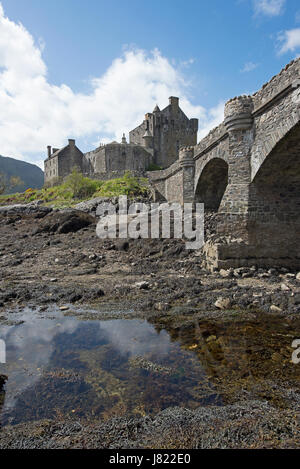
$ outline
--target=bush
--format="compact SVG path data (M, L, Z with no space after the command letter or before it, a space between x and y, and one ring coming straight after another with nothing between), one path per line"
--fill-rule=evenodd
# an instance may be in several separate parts
M67 177L65 186L71 190L74 198L80 199L92 196L97 190L99 186L99 182L88 178L83 176L83 174L79 172L77 168L74 168L71 174Z
M146 196L148 192L148 189L146 185L146 179L140 178L135 177L128 171L120 178L113 179L100 183L100 187L96 195L101 196L107 197L123 195L132 196Z

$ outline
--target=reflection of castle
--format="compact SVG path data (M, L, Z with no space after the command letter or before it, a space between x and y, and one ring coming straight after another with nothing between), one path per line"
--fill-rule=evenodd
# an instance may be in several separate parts
M90 152L83 154L77 147L74 140L70 139L68 145L61 149L48 147L48 157L44 163L45 183L51 184L68 176L75 165L85 174L91 177L102 179L123 175L128 170L138 174L143 174L152 163L164 168L168 167L178 159L179 147L189 145L197 145L198 119L188 119L179 106L179 99L175 97L170 97L168 106L161 111L157 105L152 113L146 113L144 122L129 133L129 144L123 134L122 143L113 142L106 145L102 145Z
M3 388L5 383L7 379L7 376L0 374L0 416L1 414L2 408L4 404L5 396L5 392Z

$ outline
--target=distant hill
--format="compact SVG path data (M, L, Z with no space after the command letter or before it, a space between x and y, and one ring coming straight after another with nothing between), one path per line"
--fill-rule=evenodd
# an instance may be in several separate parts
M0 173L4 174L8 179L13 176L17 176L22 180L22 184L15 187L7 193L23 192L29 188L36 188L38 189L42 187L44 183L44 174L42 170L37 166L23 161L7 157L0 156Z

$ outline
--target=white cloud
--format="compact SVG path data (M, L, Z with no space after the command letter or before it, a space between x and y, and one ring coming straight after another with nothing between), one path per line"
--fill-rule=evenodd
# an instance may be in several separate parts
M296 29L287 30L283 32L278 35L278 39L280 43L279 54L282 54L290 51L292 52L296 51L296 49L300 48L300 28L294 28Z
M45 156L46 145L51 144L56 147L64 146L68 137L80 138L89 143L92 149L96 139L102 141L117 139L140 123L145 112L152 110L157 102L160 107L167 105L170 94L180 96L181 107L188 116L200 118L200 133L206 132L218 120L222 120L219 111L217 120L214 109L206 111L202 106L194 106L189 99L189 83L180 70L180 66L174 65L157 50L148 53L137 49L125 51L121 57L116 59L102 76L90 80L91 90L88 94L76 93L67 85L55 86L47 80L47 68L42 56L44 45L42 38L37 45L32 36L21 24L17 24L6 18L0 2L0 154L25 159L41 165Z
M255 14L258 15L265 15L271 17L280 15L283 11L284 6L286 0L254 0L254 6Z
M241 69L241 73L246 73L252 71L257 68L259 64L258 63L250 62L252 61L245 63L243 68Z
M208 133L211 130L222 122L224 118L224 108L225 102L222 101L216 106L208 110L204 110L200 118L201 124L199 127L199 130L198 135L200 139L204 138Z

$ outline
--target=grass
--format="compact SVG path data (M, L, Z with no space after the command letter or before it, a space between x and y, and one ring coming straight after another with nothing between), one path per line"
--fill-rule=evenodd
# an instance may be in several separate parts
M39 189L33 189L29 188L25 192L0 196L0 205L17 204L24 204L32 202L36 200L41 200L46 205L50 205L56 207L71 207L82 201L88 200L95 197L110 197L124 195L131 197L141 197L146 196L149 192L148 179L133 177L128 171L123 177L104 181L99 181L84 177L74 171L64 183L52 187Z

